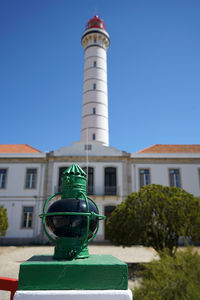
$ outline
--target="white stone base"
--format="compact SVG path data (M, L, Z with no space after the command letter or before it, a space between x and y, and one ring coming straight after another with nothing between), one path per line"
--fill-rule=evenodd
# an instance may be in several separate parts
M84 300L132 300L132 292L129 290L53 290L51 291L47 290L49 291L17 291L14 296L14 300Z

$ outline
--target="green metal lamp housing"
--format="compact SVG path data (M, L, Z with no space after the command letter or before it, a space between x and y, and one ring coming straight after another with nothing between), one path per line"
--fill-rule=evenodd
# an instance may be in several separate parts
M105 219L105 216L99 215L99 211L97 205L90 197L86 196L86 174L78 165L74 164L63 172L61 193L54 194L46 201L43 210L43 214L40 215L44 231L49 239L56 244L54 255L54 259L62 259L71 260L75 258L85 258L89 256L87 245L89 242L93 240L97 233L99 226L99 220ZM58 200L58 196L62 196L60 200ZM51 200L54 198L55 201Z

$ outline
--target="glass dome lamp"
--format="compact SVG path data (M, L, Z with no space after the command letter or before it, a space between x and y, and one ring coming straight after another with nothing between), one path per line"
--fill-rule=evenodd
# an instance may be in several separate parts
M53 195L46 201L41 215L44 232L51 241L56 244L54 252L54 259L64 259L71 260L75 258L85 258L89 256L87 245L89 242L93 240L97 233L99 226L99 220L105 219L105 216L99 214L98 208L95 202L90 197L86 196L86 174L78 165L74 164L62 173L62 182L61 193L57 193ZM57 200L60 195L61 199Z

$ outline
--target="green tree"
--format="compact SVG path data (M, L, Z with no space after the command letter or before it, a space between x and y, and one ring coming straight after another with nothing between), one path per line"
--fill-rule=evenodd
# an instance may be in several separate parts
M142 279L141 285L133 290L133 299L136 300L189 300L200 300L200 255L189 248L185 251L179 251L173 256L167 254L167 252L163 252L160 260L156 261L152 261L151 263L144 265L144 269L141 273Z
M8 226L7 210L7 209L4 208L0 206L0 236L5 236L6 234L6 233Z
M107 229L108 237L113 244L126 246L137 245L152 246L156 251L168 248L172 255L178 246L179 237L183 236L184 238L189 237L194 241L200 240L200 199L196 198L182 189L173 187L169 187L158 185L147 185L149 186L142 187L138 193L133 193L127 197L127 199L119 205L117 207L111 215L107 223Z

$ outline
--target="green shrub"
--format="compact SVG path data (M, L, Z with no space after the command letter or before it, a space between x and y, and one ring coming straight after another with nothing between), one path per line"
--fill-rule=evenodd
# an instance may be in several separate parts
M182 189L178 188L158 185L149 185L140 189L139 193L133 193L127 197L127 199L119 205L117 207L113 212L107 223L107 231L108 237L113 244L125 246L138 245L151 246L157 251L158 251L168 248L172 254L175 252L178 242L180 236L186 237L190 237L194 240L200 240L200 199L196 198Z
M142 280L141 286L137 288L133 291L133 300L200 300L200 255L190 249L185 250L187 251L178 251L176 255L172 256L165 252L161 255L161 259L157 261L153 261L147 265L144 266L144 271L141 272Z
M5 236L6 234L6 233L8 226L7 210L7 209L4 208L0 206L0 236Z

